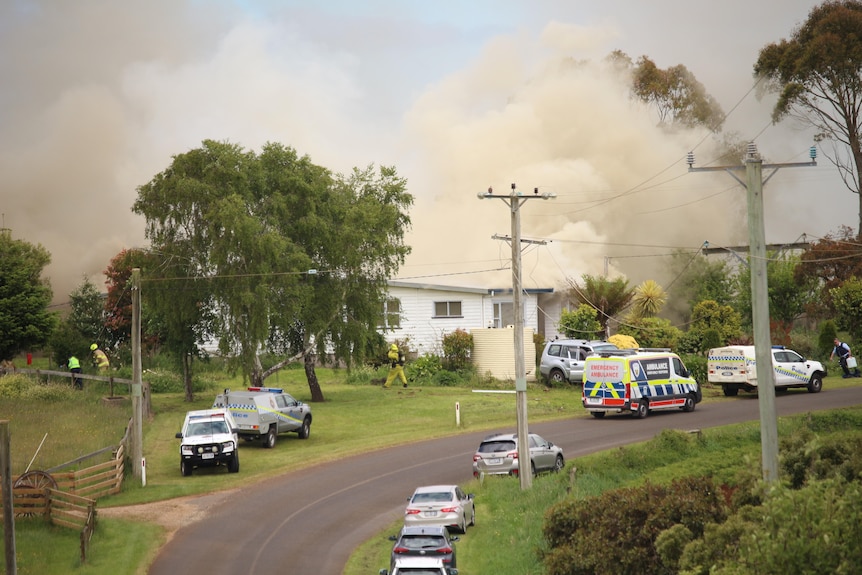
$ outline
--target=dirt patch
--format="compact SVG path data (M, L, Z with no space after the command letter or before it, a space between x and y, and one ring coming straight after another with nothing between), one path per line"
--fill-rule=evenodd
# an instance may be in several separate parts
M100 517L108 517L128 519L153 523L164 527L167 531L168 541L178 529L201 520L206 517L210 509L218 508L223 501L239 490L235 489L204 495L197 495L143 504L118 507L97 508L97 512Z

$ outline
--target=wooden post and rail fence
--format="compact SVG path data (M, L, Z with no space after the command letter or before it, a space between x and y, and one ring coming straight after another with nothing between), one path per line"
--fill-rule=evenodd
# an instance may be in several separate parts
M131 424L131 420L125 434L118 445L107 447L46 470L29 471L12 480L12 510L15 518L42 517L56 525L80 530L80 545L81 561L85 562L90 540L95 529L96 501L103 496L119 493L123 482ZM89 459L101 457L107 457L106 461L73 471L61 471L79 465ZM0 499L0 507L5 510L5 497Z

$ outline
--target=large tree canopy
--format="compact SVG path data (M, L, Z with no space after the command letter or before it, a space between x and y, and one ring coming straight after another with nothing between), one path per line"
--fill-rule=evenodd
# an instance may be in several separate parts
M172 165L141 188L133 210L147 218L147 234L161 262L153 272L157 278L175 278L153 286L167 294L159 308L177 310L163 320L177 324L166 326L166 346L172 338L187 354L205 338L216 338L221 352L256 383L261 382L271 371L263 372L257 354L264 349L294 355L291 359L330 354L349 363L359 359L380 322L387 279L394 276L410 250L402 241L411 221L405 211L413 202L404 182L391 167L356 169L348 176L334 175L287 146L267 143L259 155L228 143L205 141L202 147L174 157ZM311 369L307 371L313 400L324 399Z
M862 109L862 3L856 0L826 1L811 10L807 19L792 35L790 39L770 44L762 48L754 68L755 75L766 80L764 84L766 90L779 93L779 97L773 112L773 119L777 121L788 114L802 120L819 131L817 138L831 140L837 144L831 152L823 151L839 170L848 189L859 196L859 225L858 232L862 233L862 200L860 176L862 172L862 141L860 131L860 113Z
M50 255L44 247L19 240L14 240L8 230L0 230L0 360L10 360L23 351L41 348L49 339L58 321L57 315L47 311L53 295L48 281L41 277L43 270L50 262Z

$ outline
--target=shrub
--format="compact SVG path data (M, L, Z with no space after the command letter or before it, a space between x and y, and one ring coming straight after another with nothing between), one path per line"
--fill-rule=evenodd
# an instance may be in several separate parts
M684 355L680 355L680 357L693 378L701 385L706 385L708 381L707 359L703 356L691 354Z
M13 373L0 376L0 398L7 399L14 399L22 397L23 395L32 384L34 380L22 374Z
M453 332L443 336L442 343L446 369L455 371L466 368L470 364L473 347L473 338L471 334L462 329L458 329Z
M431 354L422 356L411 362L408 362L405 366L405 374L408 380L412 382L430 382L436 373L440 372L443 368L441 358L436 355Z

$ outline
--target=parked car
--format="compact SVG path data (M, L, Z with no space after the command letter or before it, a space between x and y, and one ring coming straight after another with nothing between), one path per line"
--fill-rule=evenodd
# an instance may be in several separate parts
M517 443L517 434L508 433L491 435L483 439L473 457L473 476L478 478L481 474L508 475L519 475L519 465ZM531 471L534 475L543 471L559 471L565 466L565 460L561 448L548 441L536 434L528 433Z
M458 485L431 485L417 488L408 500L404 522L404 526L429 525L441 525L448 528L453 528L465 534L467 527L475 524L475 511L473 499L473 494L467 494Z
M549 382L557 384L566 382L579 385L582 381L584 364L587 356L605 350L614 350L619 348L608 341L565 339L547 342L542 354L539 371Z
M187 412L181 431L175 434L177 439L181 439L180 452L180 471L183 476L191 475L194 468L225 465L230 473L239 472L239 464L237 426L229 411L222 409L214 410L196 410Z
M447 568L440 559L436 558L422 557L404 557L398 559L395 564L390 570L382 569L379 572L380 575L458 575L458 570L454 568Z
M460 538L456 536L450 536L447 528L443 526L433 525L417 526L403 527L397 536L391 536L390 540L395 542L391 554L390 569L394 570L397 559L408 556L424 556L441 559L445 567L450 568L456 567L456 552L454 544Z
M708 382L722 386L724 396L736 396L740 390L751 392L757 392L757 374L755 346L736 345L710 349L707 356ZM773 345L770 350L772 359L774 389L784 389L804 387L811 393L817 393L821 391L824 378L827 374L827 369L820 362L806 358L796 352L781 345Z

